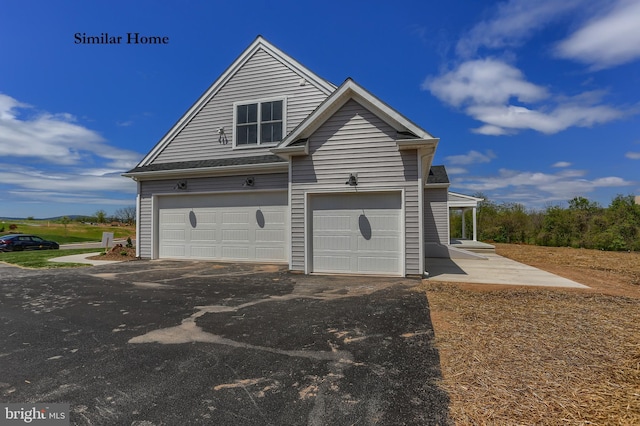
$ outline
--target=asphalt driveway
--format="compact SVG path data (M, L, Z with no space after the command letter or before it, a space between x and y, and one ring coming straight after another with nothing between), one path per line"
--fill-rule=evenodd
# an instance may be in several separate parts
M204 262L137 261L79 269L29 270L0 265L0 403L70 402L72 424L86 425L256 425L447 424L448 398L435 384L441 374L425 294L411 290L419 281L399 279L306 276L288 273L278 266L223 264Z

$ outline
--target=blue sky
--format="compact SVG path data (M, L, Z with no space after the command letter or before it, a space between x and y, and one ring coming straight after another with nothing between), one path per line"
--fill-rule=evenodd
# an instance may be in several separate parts
M334 84L351 78L441 140L434 163L447 165L453 191L469 194L481 192L496 202L519 202L533 209L561 203L575 196L585 196L606 206L616 194L640 194L640 0L611 0L409 1L248 1L241 8L236 2L192 1L4 1L0 18L0 217L45 217L74 214L92 214L101 208L111 215L118 208L134 205L136 184L119 175L136 164L258 34ZM75 45L74 33L124 35L129 32L170 38L168 45Z

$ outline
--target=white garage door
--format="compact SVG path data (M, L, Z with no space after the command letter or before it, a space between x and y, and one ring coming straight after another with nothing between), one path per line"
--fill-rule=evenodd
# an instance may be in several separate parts
M287 192L166 196L158 197L159 228L158 257L165 258L265 261L284 261L288 260L287 217Z
M320 272L402 275L403 262L402 237L402 217L401 194L398 192L387 193L341 194L313 195L311 199L312 217L311 231L312 239L312 272Z

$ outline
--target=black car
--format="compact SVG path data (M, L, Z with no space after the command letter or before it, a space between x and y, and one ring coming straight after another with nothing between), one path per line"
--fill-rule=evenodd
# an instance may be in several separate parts
M36 250L59 249L59 244L53 241L48 241L34 235L22 234L12 234L10 235L0 236L0 251L13 251Z

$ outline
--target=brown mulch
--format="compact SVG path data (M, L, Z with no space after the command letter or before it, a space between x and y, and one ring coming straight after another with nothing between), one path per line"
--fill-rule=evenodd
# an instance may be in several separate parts
M513 425L527 424L612 425L640 425L640 285L637 280L640 275L640 255L636 253L616 253L574 249L508 245L497 245L498 253L522 262L545 269L590 286L591 290L555 289L537 287L491 286L445 283L426 281L419 287L427 293L439 352L443 377L441 385L451 397L450 414L456 424L490 424Z
M137 259L136 254L136 248L129 248L125 247L121 244L116 244L116 245L103 254L96 256L89 257L89 259L97 260L120 261L128 261Z

